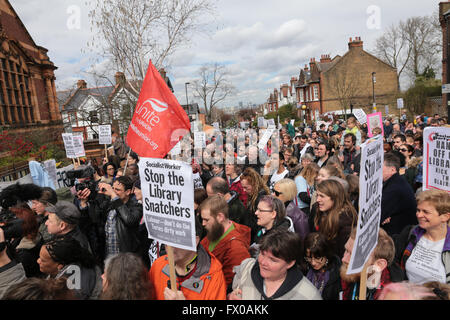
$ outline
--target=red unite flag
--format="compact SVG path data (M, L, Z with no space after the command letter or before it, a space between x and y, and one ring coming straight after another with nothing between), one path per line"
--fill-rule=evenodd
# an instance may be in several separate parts
M128 130L126 141L129 147L141 157L156 158L164 158L166 155L190 129L190 122L188 116L155 67L150 60L146 76L143 83L133 117Z

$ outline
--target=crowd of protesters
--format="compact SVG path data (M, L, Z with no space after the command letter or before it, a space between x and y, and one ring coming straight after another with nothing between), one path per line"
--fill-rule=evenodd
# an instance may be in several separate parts
M143 218L142 195L139 173L139 156L130 150L117 134L113 134L113 154L104 158L100 166L94 161L76 168L78 175L71 190L73 201L60 200L53 188L30 186L26 190L38 190L30 201L18 201L7 209L12 216L23 221L21 234L12 236L5 232L8 222L3 220L0 230L0 298L8 300L32 299L177 300L273 300L278 299L317 300L359 300L360 273L347 275L355 238L358 215L359 178L361 145L368 139L367 126L350 117L346 121L335 119L329 126L311 127L294 127L288 118L279 130L279 150L275 152L273 139L262 149L247 138L242 145L231 145L231 163L225 152L230 146L217 147L214 136L207 140L209 151L200 163L193 161L192 167L195 178L194 201L197 251L173 248L176 284L170 283L170 268L165 245L149 238ZM368 276L377 281L367 283L367 299L419 299L448 300L450 292L450 194L444 191L432 190L422 191L423 145L423 131L426 126L444 126L448 120L437 115L431 117L419 116L409 120L404 114L399 119L385 118L382 128L373 128L374 135L383 135L384 149L383 182L380 231L377 245L368 260ZM211 164L210 160L218 157L224 161Z

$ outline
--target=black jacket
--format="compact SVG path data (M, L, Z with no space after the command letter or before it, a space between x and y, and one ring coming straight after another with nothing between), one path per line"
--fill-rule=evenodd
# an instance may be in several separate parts
M103 208L98 207L95 213L97 221L106 221L109 211L114 209L117 213L116 218L116 230L118 238L120 252L129 252L138 253L139 249L139 224L143 214L143 209L141 204L133 197L131 197L125 205L119 198L113 201L109 201L107 205ZM105 224L103 224L103 233L104 235Z
M231 197L227 202L228 204L228 211L229 219L239 224L245 225L251 228L251 222L249 213L247 209L243 204L239 198L239 194L235 191L230 191Z
M339 292L342 291L340 273L341 261L337 255L334 255L328 262L327 270L329 271L329 280L325 285L323 289L322 296L323 300L339 300ZM304 275L307 276L310 266L308 265L306 270L304 271Z
M416 199L412 188L404 178L397 173L392 176L391 178L384 182L383 186L381 204L381 222L383 222L386 218L391 217L390 222L382 226L389 235L398 234L408 225L417 224L416 211Z

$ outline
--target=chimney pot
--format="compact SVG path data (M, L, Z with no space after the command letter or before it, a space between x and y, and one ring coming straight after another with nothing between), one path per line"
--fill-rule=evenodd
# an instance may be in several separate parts
M116 72L115 77L116 85L120 85L118 84L124 85L126 81L126 80L125 76L123 72Z
M77 83L77 87L81 89L86 89L87 87L87 82L86 84L85 80L78 80Z

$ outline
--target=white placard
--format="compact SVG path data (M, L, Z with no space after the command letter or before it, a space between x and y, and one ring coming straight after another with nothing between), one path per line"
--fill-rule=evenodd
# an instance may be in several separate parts
M196 131L198 132L194 132L194 148L205 148L206 146L206 133L202 131Z
M326 122L321 120L317 120L319 121L316 121L316 130L318 131L320 130L320 126L323 124L325 124L325 130L323 131L327 131L328 126L333 123L331 122Z
M48 174L50 180L53 181L53 184L56 185L57 175L56 163L55 159L50 159L45 161L44 160L43 164Z
M260 139L258 144L258 148L260 149L264 149L272 135L275 131L275 129L266 129L264 132L263 136Z
M383 169L384 153L382 136L378 135L361 145L361 166L359 182L359 210L356 235L348 269L346 274L352 274L361 272L369 259L372 252L377 245L381 214L381 203L383 183Z
M180 161L148 158L141 158L139 165L140 177L143 199L143 205L144 219L148 232L148 237L174 247L192 251L196 251L194 197L194 190L192 168L189 164Z
M268 119L267 121L268 127L269 129L276 128L274 119Z
M66 153L66 157L71 159L76 158L73 141L73 135L70 133L63 133L62 136L65 148Z
M85 156L85 151L83 141L83 136L81 135L73 135L72 138L75 155L76 158L83 157Z
M397 107L398 109L402 109L404 106L404 102L403 98L399 98L398 100L397 98Z
M212 124L215 129L220 129L220 126L218 122L215 122Z
M108 145L112 143L111 134L111 125L100 125L98 126L99 138L99 144L106 144Z
M260 128L264 128L265 126L265 121L264 117L258 117L258 127Z
M426 160L423 164L423 184L422 186L423 190L434 189L444 190L450 192L449 182L450 172L450 127L425 127L423 134L423 147L424 145L423 154L423 159Z
M196 132L199 131L198 126L198 125L197 121L193 121L192 123L191 121L191 130L192 132Z
M173 156L175 156L181 153L181 140L171 149L170 154Z
M450 93L450 84L442 84L442 94L446 94Z
M365 110L359 109L354 109L353 112L354 115L361 125L362 124L367 123L367 114L363 111Z

